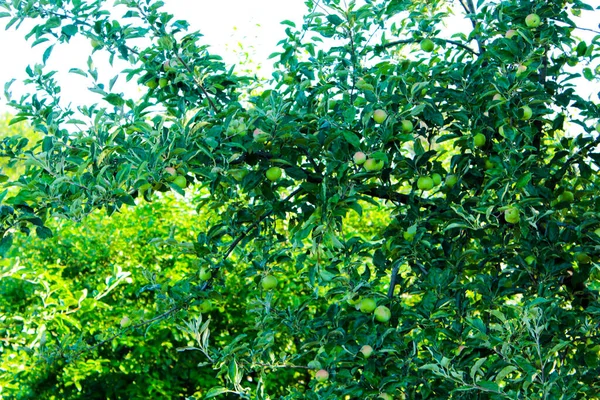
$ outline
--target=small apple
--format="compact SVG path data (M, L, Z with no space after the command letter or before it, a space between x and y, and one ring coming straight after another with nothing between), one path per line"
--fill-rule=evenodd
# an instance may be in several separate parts
M484 166L486 170L489 170L494 168L495 167L495 163L488 159L486 159L485 162Z
M386 111L381 109L376 109L373 114L373 118L376 123L381 124L386 120L387 116L387 115Z
M393 400L393 397L390 395L386 393L383 393L379 394L378 398L384 400Z
M448 174L446 177L445 181L445 185L449 188L451 188L455 186L458 181L458 177L456 175L452 174Z
M597 227L594 231L594 233L598 236L600 236L600 226L598 229Z
M600 123L597 123L595 127L596 131L600 133Z
M432 40L428 39L425 39L420 42L420 49L426 52L432 52L434 49L434 44Z
M209 300L203 300L199 305L199 311L202 313L206 313L211 311L212 309L212 302Z
M414 127L412 122L408 120L402 120L401 123L401 128L403 133L409 133L413 131Z
M525 21L526 25L530 28L536 28L541 25L541 20L539 16L537 14L533 13L528 15L525 19Z
M211 268L206 268L204 267L200 269L199 276L200 280L205 281L207 281L212 278L212 273L210 269Z
M353 160L356 165L360 165L364 164L367 158L365 153L358 151L360 152L356 152L353 156Z
M309 369L320 370L322 367L321 363L317 360L313 360L309 362L307 366L308 366Z
M588 264L591 262L591 258L587 253L583 252L580 252L576 253L575 257L578 263L583 264Z
M404 239L408 241L412 241L414 238L417 232L413 233L406 231L404 231L403 234Z
M163 77L159 79L158 84L159 87L162 88L166 87L170 81L166 78Z
M127 327L129 326L131 322L128 316L123 316L120 322L120 326L123 327Z
M509 29L505 34L505 38L510 39L511 39L517 35L518 34L516 30L512 29Z
M477 133L473 138L474 145L477 147L481 148L485 146L486 141L486 137L485 135L481 133Z
M521 119L523 120L527 120L531 118L532 114L532 110L528 105L521 107L521 112L522 114Z
M382 322L384 323L389 321L391 317L391 312L389 308L385 306L379 306L375 309L374 313L376 321Z
M324 370L325 369L321 369L315 373L315 378L317 381L322 383L327 381L329 379L329 375L328 371Z
M369 172L374 172L379 171L383 168L384 164L383 160L378 160L370 158L365 161L364 166L365 170Z
M360 350L361 353L363 354L364 358L368 358L372 355L373 351L373 348L369 345L363 345Z
M417 186L419 190L423 190L427 191L432 189L434 185L434 182L432 178L427 176L421 176L417 181Z
M164 169L164 172L166 176L165 179L168 181L174 181L177 176L177 172L175 168L171 167L168 167Z
M145 85L150 89L156 89L158 87L158 83L156 79L151 79L147 81L146 80Z
M182 175L178 175L173 181L173 183L183 189L184 188L187 186L187 182L186 178Z
M523 65L524 64L520 64L517 66L516 75L518 77L519 77L523 75L523 74L527 72L527 66Z
M530 255L525 258L525 262L529 265L531 265L535 262L536 258L532 255Z
M253 132L253 140L258 143L265 143L268 139L270 135L260 129L256 128Z
M278 282L276 278L271 275L267 275L262 279L261 284L264 290L269 290L273 289L277 286Z
M376 308L376 303L374 299L370 298L362 298L359 304L359 308L361 312L365 313L369 313L373 312Z
M574 200L574 194L570 191L565 191L559 195L558 200L560 202L572 203Z
M438 173L433 173L431 176L431 178L433 182L434 186L437 186L441 184L442 178L440 174Z
M266 172L266 176L268 180L274 182L280 179L282 175L282 169L279 167L273 166L275 167L270 167Z
M505 219L508 223L515 224L519 222L520 220L520 211L515 207L510 207L504 211L504 215Z

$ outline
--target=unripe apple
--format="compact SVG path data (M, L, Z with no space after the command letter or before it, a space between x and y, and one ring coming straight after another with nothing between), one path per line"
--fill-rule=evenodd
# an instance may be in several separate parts
M535 262L536 258L532 255L530 255L525 258L525 262L529 265L531 265Z
M486 159L484 165L484 166L486 170L493 169L495 167L495 163L488 159Z
M486 137L485 135L481 133L477 133L473 138L473 141L475 146L480 148L485 146L486 141Z
M403 133L409 133L413 131L414 127L412 122L408 120L402 120L401 123L401 128Z
M381 124L386 120L387 116L387 115L386 111L381 109L376 109L373 114L373 118L376 123Z
M386 393L383 393L379 394L378 398L384 400L393 400L393 397L390 395Z
M411 233L407 231L404 231L403 234L404 239L408 241L412 241L416 234L417 233Z
M434 185L437 186L441 184L442 178L440 174L438 173L433 173L431 176L431 178L433 182Z
M257 128L253 132L253 140L258 143L265 143L268 139L270 135L261 130Z
M527 72L527 66L523 65L524 64L520 64L517 66L516 75L518 77L522 75L526 72Z
M373 312L376 308L376 303L374 299L370 298L362 298L359 304L359 308L361 312L365 313L369 313Z
M532 110L528 105L521 107L522 116L521 117L522 120L527 120L531 118L532 114Z
M373 352L373 348L369 345L363 345L360 350L361 353L363 354L364 358L369 358Z
M558 200L560 202L565 202L570 203L574 201L574 194L570 191L565 191L559 195Z
M365 153L358 151L360 152L356 152L353 157L353 160L355 164L360 165L364 164L367 158Z
M596 131L600 133L600 123L597 123L596 128L595 126Z
M148 88L152 89L156 89L158 87L158 83L156 79L151 79L147 81L146 80L145 84Z
M445 184L448 188L451 188L455 186L458 181L458 177L456 175L452 174L448 174L446 177Z
M575 256L576 259L578 263L583 264L588 264L591 262L591 258L587 253L583 252L578 252Z
M184 188L187 186L187 182L186 178L182 175L178 175L173 181L173 183L183 189Z
M432 178L427 176L421 176L417 181L417 186L419 190L423 190L427 191L432 189L434 185L434 182Z
M261 284L264 290L269 290L273 289L277 286L278 282L276 278L271 275L267 275L262 279Z
M384 323L389 321L391 317L391 312L389 308L385 306L379 306L375 309L374 313L376 321L382 322Z
M383 160L378 160L370 158L365 161L364 166L365 170L369 172L374 172L379 171L383 168L384 164Z
M205 281L206 281L212 278L212 273L210 269L208 268L202 267L199 273L199 276L200 280Z
M329 379L329 375L328 371L322 369L318 371L317 371L315 375L315 380L316 378L317 382L321 382L321 383L325 382Z
M426 52L432 52L434 48L434 44L432 40L428 39L425 39L420 42L420 49Z
M160 88L163 88L167 86L169 82L167 78L162 77L162 78L159 79L158 84Z
M175 168L172 167L168 167L164 169L164 172L166 176L165 179L168 181L173 181L177 176L177 172Z
M505 34L505 38L510 39L511 39L517 35L518 34L516 30L512 29L509 29Z
M530 14L525 18L525 22L528 27L532 28L536 28L541 25L541 20L539 16L537 14L533 13L531 14Z
M266 171L266 175L267 179L273 182L278 180L281 178L282 174L282 169L279 167L273 166L275 167L271 167Z
M507 209L506 209L504 213L505 219L508 223L515 224L519 222L520 220L520 211L515 207L511 207Z
M199 306L199 311L202 313L206 313L211 311L212 309L212 302L209 300L205 300L201 302Z

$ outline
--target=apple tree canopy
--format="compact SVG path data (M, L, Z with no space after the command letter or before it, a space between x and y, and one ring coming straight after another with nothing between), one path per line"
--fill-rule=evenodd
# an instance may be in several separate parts
M434 1L416 0L308 0L303 26L283 20L285 35L270 56L275 72L267 82L224 62L189 24L162 10L163 2L151 0L42 1L0 0L0 15L7 28L23 26L30 44L46 49L38 63L27 68L26 94L14 96L8 83L4 89L15 114L11 123L26 121L35 133L35 143L22 135L1 135L2 168L17 168L18 174L1 174L0 254L9 256L15 236L24 233L52 239L56 219L82 220L97 210L113 213L163 198L162 192L176 192L199 211L211 210L212 216L189 239L161 238L174 254L192 258L195 266L171 279L157 301L170 305L154 317L132 321L132 326L113 336L106 334L64 349L55 334L44 343L67 360L93 359L96 349L159 320L177 318L198 362L214 367L215 384L198 392L205 398L369 399L373 398L542 399L594 398L600 391L600 291L599 92L583 94L581 87L599 87L600 27L580 25L579 14L600 20L597 2L577 0ZM46 65L55 47L67 45L78 36L90 41L88 69L72 68L69 72L84 77L99 101L74 108L62 97L59 78ZM248 321L238 320L217 347L209 339L219 335L206 320L218 319L207 300L224 308L234 278L243 282ZM93 58L102 52L123 69L112 77L95 68ZM372 301L391 310L391 319L377 317L362 304ZM124 82L138 83L143 95L134 98L121 90ZM470 25L466 32L447 33L455 21ZM271 384L279 370L289 371L285 383ZM267 275L277 278L274 289L260 283ZM374 349L367 359L359 350L366 344Z

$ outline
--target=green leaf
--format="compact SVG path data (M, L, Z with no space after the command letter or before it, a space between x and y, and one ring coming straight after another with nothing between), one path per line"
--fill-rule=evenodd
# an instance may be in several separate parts
M231 392L231 391L223 387L214 387L209 390L204 397L206 399L212 398L222 394Z
M327 16L327 20L332 24L336 26L337 26L343 23L345 21L337 15L335 14L331 14Z
M9 233L5 233L5 234L0 241L0 257L5 257L13 242L13 235Z

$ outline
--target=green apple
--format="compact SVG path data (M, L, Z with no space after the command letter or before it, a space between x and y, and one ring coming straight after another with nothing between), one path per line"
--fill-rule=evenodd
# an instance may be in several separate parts
M365 170L369 172L374 172L379 171L383 168L384 164L383 160L378 160L370 158L365 161L364 166Z
M200 269L199 276L200 280L205 281L207 281L212 278L212 273L210 269L211 268L208 268L204 267Z
M158 87L158 83L156 79L151 79L147 81L146 80L145 84L148 88L152 89L156 89Z
M178 175L173 181L173 183L181 188L185 188L187 186L187 182L186 178L182 175Z
M565 191L559 195L558 200L560 202L572 203L574 200L574 194L570 191Z
M575 257L578 263L583 264L588 264L591 262L591 258L587 253L583 252L580 252L576 253Z
M493 169L495 167L495 163L488 159L486 159L485 162L484 166L486 170Z
M374 86L368 83L363 79L362 78L357 81L356 86L358 89L366 91L373 91L375 90Z
M381 124L386 120L387 116L387 115L386 111L381 109L376 109L373 114L373 118L376 123Z
M277 286L278 282L276 278L271 275L267 275L262 279L261 284L264 290L269 290L273 289Z
M168 167L164 169L165 177L166 180L169 181L174 181L177 176L177 172L175 168L172 167Z
M595 127L596 131L600 133L600 123L597 123Z
M409 133L413 131L414 127L412 122L408 120L402 120L401 123L401 128L403 133Z
M384 323L389 321L391 317L391 312L389 308L385 306L379 306L375 309L374 313L376 321L382 322Z
M123 327L128 327L131 323L131 322L128 316L123 316L120 322L120 326Z
M428 176L420 176L417 181L417 185L418 189L427 191L432 189L434 185L434 182L432 178Z
M309 369L320 370L322 367L321 363L317 360L313 360L309 362L307 366L308 366Z
M212 309L212 302L209 300L203 300L199 305L199 311L202 313L206 313L211 311Z
M367 159L366 154L363 152L359 152L361 151L357 152L353 155L353 160L356 165L360 165L364 164Z
M594 233L598 236L600 236L600 226L598 229L597 227L594 231Z
M370 298L362 298L359 304L359 308L361 312L366 313L372 313L376 308L376 303L374 299Z
M434 44L432 40L428 39L425 39L420 42L420 49L426 52L432 52L434 49Z
M390 395L386 393L383 393L379 394L378 398L384 400L393 400L393 397Z
M329 379L329 375L328 371L324 370L325 369L321 369L315 373L315 378L317 381L322 383L327 381Z
M530 255L525 258L525 262L529 265L531 265L535 262L536 258L532 255Z
M532 114L532 110L528 105L521 107L521 112L522 114L521 119L523 120L527 120L531 118Z
M416 234L417 233L411 233L407 231L404 231L403 234L404 239L408 241L412 241Z
M516 30L512 29L509 29L505 34L505 38L510 39L511 39L517 35L518 34Z
M520 220L520 211L515 207L510 207L504 211L505 220L509 223L514 224L518 223Z
M449 188L451 188L455 186L458 181L458 177L456 175L452 174L448 174L446 177L445 181L445 185Z
M282 169L279 167L273 166L275 167L270 167L266 172L266 176L268 180L274 182L280 179L282 175Z
M364 358L368 358L372 355L373 351L373 350L372 346L368 345L363 345L360 350L361 353L363 354Z
M541 20L540 18L537 14L533 13L528 15L525 19L525 22L528 28L536 28L541 25Z
M475 146L481 148L485 146L486 141L486 137L485 135L481 133L476 133L478 134L474 135L473 140Z
M166 87L170 81L166 78L163 77L159 79L158 84L159 87L162 88Z
M269 134L265 132L260 129L256 128L253 132L253 140L258 143L265 143L268 139L270 136Z
M440 174L438 173L433 173L431 176L431 178L433 182L434 185L437 186L441 184L442 178Z

